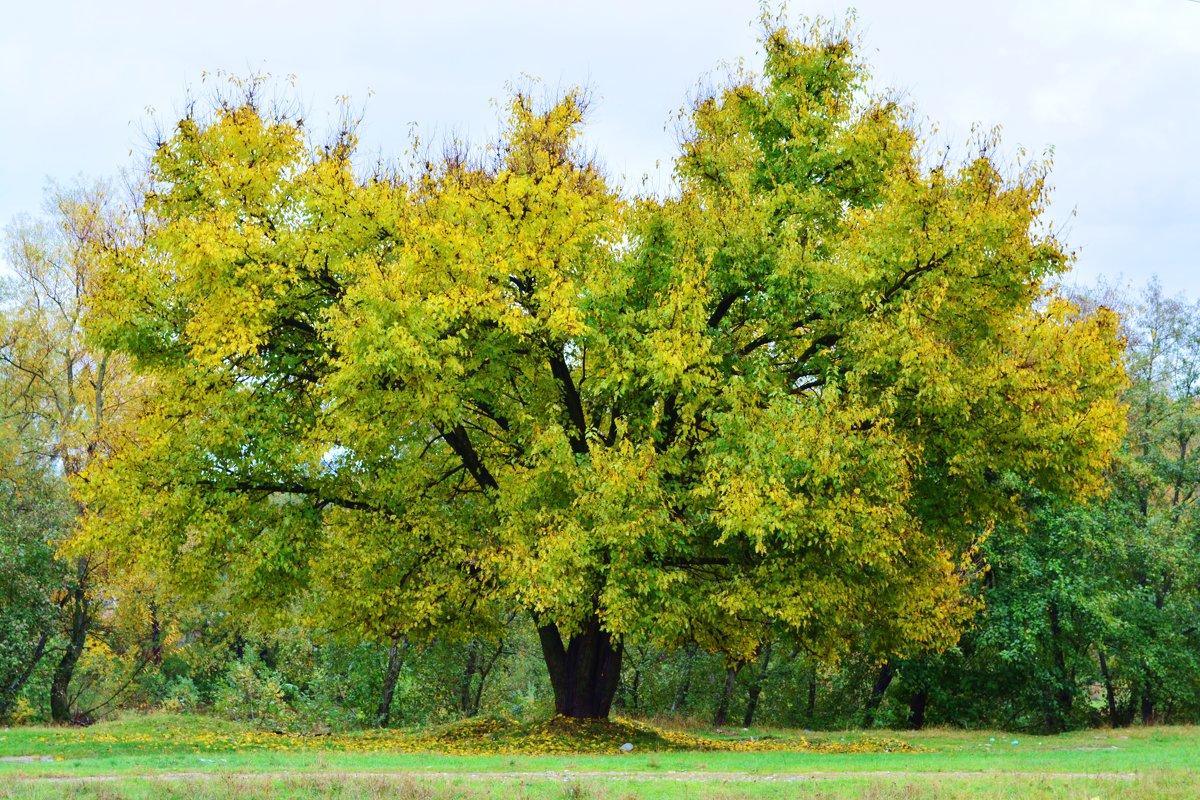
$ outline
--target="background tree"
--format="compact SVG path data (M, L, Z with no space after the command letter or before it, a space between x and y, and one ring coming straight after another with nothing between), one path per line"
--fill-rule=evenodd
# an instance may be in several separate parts
M752 661L776 628L806 652L832 658L868 629L878 654L951 644L974 606L964 592L967 554L993 522L1015 511L1008 477L1056 496L1092 492L1121 432L1117 318L1102 308L1086 315L1042 286L1068 264L1062 246L1038 225L1045 200L1045 166L1004 176L986 138L961 165L928 164L904 108L862 90L867 73L845 31L818 28L799 36L768 22L764 76L740 75L697 102L686 120L674 196L628 201L613 192L580 143L585 97L574 91L543 107L517 93L499 143L479 154L458 148L408 175L356 176L352 125L322 148L309 145L301 122L260 105L256 81L206 115L190 113L156 149L146 176L144 239L107 259L91 325L102 345L132 356L158 388L143 445L91 473L90 541L169 563L180 585L202 594L223 586L262 609L304 590L326 599L325 609L369 637L493 634L504 610L518 607L534 620L559 714L603 718L613 702L626 635L672 647L693 641L735 663Z
M981 586L986 608L955 652L907 659L898 665L899 693L941 722L1053 731L1103 722L1118 728L1139 717L1144 721L1193 719L1200 699L1196 678L1200 645L1195 617L1200 583L1195 496L1200 474L1193 446L1199 422L1196 379L1200 372L1200 309L1180 299L1166 298L1154 284L1132 299L1106 290L1082 294L1082 305L1106 304L1122 311L1130 381L1126 394L1129 427L1117 458L1108 470L1106 494L1087 503L1067 502L1021 488L1026 518L999 526L980 549L989 567Z
M1114 591L1105 617L1111 621L1096 658L1107 693L1110 722L1121 725L1131 714L1118 711L1117 696L1126 697L1145 723L1154 722L1162 710L1178 712L1200 701L1200 630L1195 619L1200 597L1200 519L1196 514L1200 480L1200 306L1164 296L1153 282L1131 306L1127 318L1131 388L1129 394L1129 430L1125 450L1114 474L1112 497L1105 510L1113 521L1107 528L1113 540Z
M40 475L36 471L19 468L12 452L5 452L7 464L0 487L0 720L7 717L22 689L53 642L60 624L60 615L53 598L64 582L62 564L56 560L52 543L64 536L71 517L65 485L54 476Z
M109 190L102 184L89 187L52 189L43 220L20 219L7 230L8 261L16 272L0 338L0 372L5 386L6 413L15 421L28 448L27 461L45 474L58 474L69 482L78 480L85 469L111 452L125 434L120 424L132 414L133 379L126 367L127 358L93 347L85 339L82 320L93 286L95 259L103 236L112 234ZM64 630L50 697L53 720L66 722L71 716L69 686L96 615L95 575L97 564L89 554L74 555L57 598L64 611ZM76 519L84 509L76 504Z

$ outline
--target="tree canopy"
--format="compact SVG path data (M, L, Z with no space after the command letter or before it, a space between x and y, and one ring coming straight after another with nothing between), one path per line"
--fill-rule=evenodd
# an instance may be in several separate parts
M977 543L996 520L1018 512L1013 486L1078 497L1093 491L1122 431L1118 319L1103 307L1084 313L1048 288L1070 256L1044 223L1047 165L1004 170L988 136L960 164L932 159L907 107L866 91L867 72L847 31L817 27L802 34L768 23L763 76L740 74L697 99L685 119L671 194L636 198L616 190L581 144L587 102L577 90L549 102L514 93L499 142L482 150L455 146L409 173L356 170L354 126L315 146L302 121L260 103L257 86L184 116L156 148L145 175L136 235L110 250L88 320L97 342L132 357L156 387L138 446L87 473L88 543L119 546L193 592L224 592L253 607L279 608L304 595L329 622L377 638L485 631L510 608L529 613L537 626L560 714L606 716L627 637L700 645L747 660L776 627L811 654L832 655L866 631L879 653L951 644L974 603L962 590Z

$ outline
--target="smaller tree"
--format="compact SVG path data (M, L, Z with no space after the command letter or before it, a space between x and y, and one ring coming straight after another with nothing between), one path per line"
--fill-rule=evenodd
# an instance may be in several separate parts
M70 526L71 514L65 487L60 480L16 467L12 458L7 457L0 482L0 720L8 715L21 691L48 649L60 626L60 610L55 601L55 594L65 582L63 565L55 557L52 542L62 537Z
M5 388L5 410L26 446L24 457L31 468L78 483L85 469L114 450L129 432L121 425L137 414L134 387L139 382L126 367L127 359L102 348L94 348L85 338L82 322L94 285L94 266L102 237L114 233L110 192L102 183L90 187L56 188L50 194L44 219L20 218L8 228L6 238L9 260L17 275L8 287L9 304L0 327L0 378ZM54 672L51 690L51 717L58 722L71 719L70 683L95 619L95 560L85 551L70 555L70 567L60 572L62 583L57 596L63 611L63 649ZM77 501L72 511L76 521L85 509Z
M1104 640L1108 650L1101 666L1115 724L1129 717L1117 711L1116 696L1123 693L1145 723L1155 722L1164 710L1200 712L1200 628L1195 624L1200 603L1200 448L1200 304L1164 296L1158 284L1153 282L1131 306L1125 322L1132 384L1129 393L1129 432L1113 481L1110 509L1117 518L1109 530L1117 549L1113 565L1118 588L1111 598L1108 617L1112 620Z
M929 700L934 720L1021 727L1057 731L1104 719L1114 727L1163 719L1193 720L1200 711L1200 636L1195 613L1200 604L1200 521L1196 506L1200 481L1200 306L1165 296L1154 283L1135 299L1106 291L1102 303L1121 310L1130 382L1124 394L1129 428L1115 459L1106 472L1106 494L1087 503L1067 502L1015 485L1026 513L1021 521L1000 525L980 549L990 568L984 577L983 595L987 608L964 638L960 651L947 657L926 656L901 664L898 678L908 698ZM1083 307L1100 305L1096 294L1086 294L1078 300Z

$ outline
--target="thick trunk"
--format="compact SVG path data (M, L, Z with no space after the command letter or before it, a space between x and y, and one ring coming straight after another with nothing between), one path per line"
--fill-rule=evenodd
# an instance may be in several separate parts
M767 642L762 651L759 670L748 690L747 708L744 716L743 727L750 728L763 687L769 673L772 642Z
M881 666L864 710L863 727L868 729L873 727L875 722L875 714L881 703L885 693L894 676L894 669L890 661L885 661Z
M607 719L619 681L623 649L619 641L614 643L609 633L601 628L598 617L594 616L585 623L582 630L572 635L565 644L557 627L553 624L541 625L538 630L544 658L554 693L556 713L566 717L586 719Z
M925 714L928 702L928 692L927 688L922 687L910 696L909 705L910 712L908 722L908 726L910 730L919 730L923 727L925 719Z
M54 722L66 723L71 721L69 686L76 666L85 646L90 622L90 605L87 595L88 560L81 556L77 561L77 580L70 596L71 609L70 626L66 647L53 675L50 695L51 717Z
M713 727L721 727L727 724L729 708L736 677L741 668L741 664L727 668L725 681L716 711L714 715Z
M7 715L16 701L17 697L45 653L45 648L49 638L47 632L43 632L40 636L34 650L24 668L12 680L9 685L3 688L3 694L0 694L0 719L4 719Z
M1154 681L1150 676L1155 675L1147 666L1145 683L1143 687L1141 699L1141 724L1146 725L1154 725L1158 720L1155 693L1153 689ZM1166 590L1155 590L1155 608L1161 612L1165 604Z
M385 674L382 697L376 713L376 726L381 727L387 727L390 723L391 713L395 690L402 662L401 651L402 638L394 638L389 650L387 669Z

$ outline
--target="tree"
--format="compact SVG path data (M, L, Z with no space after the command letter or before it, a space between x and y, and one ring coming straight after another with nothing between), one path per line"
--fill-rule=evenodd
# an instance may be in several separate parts
M64 535L71 515L64 486L53 478L23 469L15 458L8 458L0 488L0 720L8 715L22 689L45 654L61 621L53 596L63 583L62 565L54 557L52 542Z
M0 720L8 715L29 678L51 646L61 620L54 597L67 580L62 563L55 558L54 543L64 538L71 516L65 482L49 468L40 451L39 420L29 415L24 400L28 381L22 375L5 372L0 373Z
M1126 723L1136 706L1144 723L1155 722L1162 710L1200 708L1200 686L1195 677L1200 669L1200 631L1196 624L1196 610L1200 603L1200 520L1197 503L1200 486L1200 322L1200 305L1165 297L1153 282L1127 312L1126 328L1129 345L1129 432L1113 475L1113 491L1105 508L1112 544L1107 564L1113 589L1103 618L1109 623L1102 640L1105 649L1096 655L1109 700L1110 723ZM1119 712L1116 705L1117 681L1124 684L1120 693L1128 698L1129 711Z
M112 451L127 434L121 424L135 414L134 379L126 367L128 359L85 342L82 321L91 290L95 257L111 203L107 187L100 185L72 189L56 188L50 195L45 220L20 219L7 230L8 258L17 276L10 288L11 298L0 333L0 378L3 382L5 411L27 445L26 463L43 474L54 474L76 482L86 469ZM58 596L64 612L64 648L54 672L51 690L52 719L61 723L71 718L69 685L95 619L95 562L88 552L75 553ZM73 517L77 520L84 509L77 503Z
M323 147L309 146L302 122L259 102L260 82L184 118L157 146L146 173L144 237L107 260L91 326L99 342L133 357L158 387L143 446L91 475L89 539L170 564L181 587L228 592L260 610L298 592L316 592L325 613L377 639L486 632L508 608L524 609L536 626L560 715L605 717L617 685L624 637L634 634L670 647L690 641L748 662L777 626L805 653L834 655L868 626L879 653L950 644L974 605L962 592L973 544L995 519L1014 511L1005 475L1061 495L1090 492L1119 437L1121 368L1116 316L1102 308L1086 315L1042 286L1069 263L1062 247L1037 221L1045 202L1045 165L1003 176L988 139L959 167L924 162L918 134L898 103L863 92L866 72L845 32L818 28L800 37L769 21L764 78L742 74L697 102L687 119L672 197L626 199L613 191L579 144L586 98L574 91L543 107L516 93L500 143L478 154L459 147L405 175L355 176L352 124Z
M1099 721L1101 712L1112 727L1127 725L1140 714L1144 722L1193 719L1200 706L1200 634L1195 621L1200 585L1195 499L1200 480L1194 443L1200 427L1200 307L1163 296L1155 283L1130 300L1105 291L1082 296L1082 305L1106 304L1121 310L1130 382L1126 389L1127 434L1107 474L1105 493L1087 503L1066 502L1022 488L1025 518L999 525L980 549L990 568L982 580L985 609L952 657L921 657L901 662L898 680L912 699L913 717L929 703L939 721L1055 731Z

